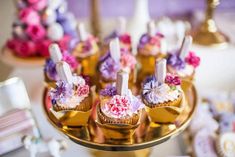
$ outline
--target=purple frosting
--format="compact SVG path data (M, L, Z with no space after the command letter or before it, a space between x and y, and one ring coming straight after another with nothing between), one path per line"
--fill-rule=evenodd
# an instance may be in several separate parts
M57 76L56 65L51 59L47 59L46 61L46 65L45 66L44 71L50 79L55 80L57 79Z
M109 97L116 95L117 94L117 90L115 86L110 84L108 85L103 89L100 91L100 95L105 96L111 96Z
M170 54L168 58L167 59L167 64L168 64L177 69L178 70L186 68L185 67L185 62L181 59L177 53L173 54Z
M235 115L231 113L225 113L221 115L220 120L219 127L220 133L231 132L235 132Z
M63 81L58 81L56 84L56 88L51 90L50 93L52 105L53 104L57 103L55 102L59 100L61 103L65 103L67 98L73 97L72 96L73 87L72 85L67 83Z
M108 58L102 63L101 64L99 69L101 73L101 74L105 79L109 79L114 80L116 79L116 75L120 68L120 63L117 63L110 57Z

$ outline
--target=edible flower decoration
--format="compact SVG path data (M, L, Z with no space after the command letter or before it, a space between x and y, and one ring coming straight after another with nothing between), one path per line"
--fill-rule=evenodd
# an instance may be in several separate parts
M52 104L56 104L58 102L63 104L70 103L68 102L72 99L75 99L77 103L79 103L86 98L89 94L89 87L85 82L85 81L82 77L76 76L75 75L76 79L76 83L70 84L64 81L61 81L61 80L56 83L56 87L50 91L50 95Z
M179 76L168 73L166 76L165 80L165 84L166 83L170 86L176 86L181 84L181 80L180 80Z
M87 40L79 42L75 48L73 53L77 56L80 57L84 58L85 57L86 57L95 53L99 50L98 45L97 46L98 39L90 35Z
M111 84L109 84L105 87L107 88L105 88L100 91L100 95L103 96L110 96L111 97L117 94L117 90L115 86Z
M147 34L145 34L141 36L140 41L138 47L139 48L144 48L145 45L149 43L151 45L155 45L159 47L160 47L160 41L164 36L162 34L158 33L154 36L150 36Z
M189 53L185 58L184 60L181 59L177 53L171 54L169 56L167 60L167 64L171 65L172 66L178 70L184 69L186 65L186 63L189 65L194 66L192 67L197 68L199 66L200 62L200 57L196 56L197 55L193 52L189 52Z
M118 118L122 118L131 116L134 114L139 113L137 112L144 108L144 104L140 101L140 99L132 95L131 91L130 91L127 93L129 94L124 96L118 95L113 96L107 103L105 103L103 110L106 114L112 116L110 117Z
M197 55L193 52L189 52L188 56L185 58L185 62L186 62L190 65L191 65L195 68L199 66L200 62L200 57L196 56Z
M56 70L56 64L52 61L53 60L49 58L49 59L46 60L46 62L44 70L48 77L53 80L57 80L58 78ZM63 59L62 57L62 61L64 61L68 63L69 64L72 71L76 70L78 68L79 64L74 56L73 56L69 53L65 51L62 55Z

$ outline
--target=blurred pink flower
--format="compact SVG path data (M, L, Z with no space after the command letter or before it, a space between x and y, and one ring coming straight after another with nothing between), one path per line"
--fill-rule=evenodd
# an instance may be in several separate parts
M189 52L188 56L185 58L185 61L189 64L193 66L195 68L199 66L200 62L200 57L196 56L197 55L193 52Z
M53 42L49 40L43 40L37 43L37 48L39 55L45 57L49 57L49 50L48 49L49 45Z
M26 32L29 37L33 40L36 41L41 40L45 37L46 33L46 32L43 26L39 25L30 25L26 28Z
M121 57L121 63L122 67L125 67L123 68L128 67L131 69L134 69L135 65L137 62L135 58L135 57L130 54L126 53L123 53Z
M119 37L121 42L125 43L126 44L131 44L131 38L129 34L124 34Z
M6 44L7 48L12 49L10 50L16 51L16 48L19 41L18 39L12 39L8 40Z
M38 2L39 1L41 0L27 0L28 3L33 4Z
M32 8L38 11L40 11L44 9L46 7L47 3L48 0L27 0L30 1L35 1L33 5L32 4Z
M173 86L180 85L181 84L181 80L180 80L179 76L171 74L168 73L166 76L165 81L168 85Z
M71 37L67 35L65 35L62 39L58 41L58 44L62 51L64 50L68 50L69 48L69 43L71 39Z
M34 42L30 41L18 41L16 45L16 51L15 49L16 55L17 55L21 57L27 57L36 55L36 46Z
M70 66L72 70L75 70L78 66L79 64L74 56L67 52L64 52L63 55L63 61L67 62Z
M38 13L32 9L30 8L26 8L22 9L19 13L19 18L21 21L22 22L28 25L39 24L40 20L40 17Z

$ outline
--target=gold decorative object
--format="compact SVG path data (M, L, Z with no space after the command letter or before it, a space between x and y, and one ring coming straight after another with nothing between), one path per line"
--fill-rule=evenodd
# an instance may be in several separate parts
M91 5L89 6L91 6L90 13L91 11L90 16L91 14L90 20L90 24L92 29L92 33L97 37L100 39L101 39L101 34L100 21L101 23L100 16L99 1L100 0L90 0Z
M173 123L170 124L150 123L148 116L145 112L142 114L139 126L135 130L134 134L126 138L120 140L116 139L111 140L106 138L104 134L110 134L115 133L107 130L102 130L104 126L102 126L95 122L97 119L96 107L98 103L93 104L93 106L90 117L87 124L87 127L76 128L64 126L61 120L54 116L50 109L51 105L50 97L48 97L47 89L45 90L43 98L43 107L46 116L51 124L60 132L76 143L84 146L89 148L98 149L91 153L96 156L107 156L109 155L114 156L118 154L129 155L136 157L140 156L140 154L144 156L148 156L150 152L150 147L157 145L166 141L176 136L184 130L188 125L192 118L196 108L197 100L197 95L195 87L192 83L183 81L183 85L182 87L185 97L184 106L185 104L184 110L178 116ZM112 154L106 151L117 151ZM117 129L114 129L116 136ZM121 134L118 135L122 136Z
M40 67L44 65L45 63L45 58L43 57L27 57L27 59L25 58L19 57L13 54L12 50L11 50L5 47L3 47L1 52L0 57L1 61L2 61L6 64L13 66L22 67L31 67L29 68L36 67Z
M214 11L217 5L219 5L219 0L207 0L207 7L205 20L202 24L199 29L194 35L194 41L197 45L198 44L206 46L221 47L225 47L228 45L229 39L224 34L219 31L213 18Z

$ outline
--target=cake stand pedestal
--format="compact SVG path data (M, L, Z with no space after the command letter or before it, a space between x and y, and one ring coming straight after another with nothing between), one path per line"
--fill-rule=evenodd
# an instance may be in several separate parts
M96 125L95 121L96 117L96 108L94 104L93 111L86 127L82 127L70 128L62 124L60 120L56 118L50 109L52 105L48 92L48 88L45 88L43 98L43 109L48 120L55 129L68 138L72 141L78 144L92 149L91 154L95 156L120 156L136 157L143 156L149 156L151 151L151 147L162 143L168 140L173 138L178 135L187 127L193 116L196 109L197 103L197 93L194 85L187 81L182 81L182 88L184 92L185 96L185 108L181 114L177 118L173 124L161 124L151 123L148 118L146 113L142 116L143 121L136 130L135 134L129 139L120 141L115 140L111 141L105 139L103 133L100 128Z
M39 67L44 65L45 63L45 58L43 57L34 57L22 58L14 55L14 53L9 49L5 47L3 47L1 52L0 57L1 61L4 62L4 63L14 67L21 67L26 68Z

